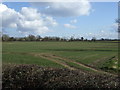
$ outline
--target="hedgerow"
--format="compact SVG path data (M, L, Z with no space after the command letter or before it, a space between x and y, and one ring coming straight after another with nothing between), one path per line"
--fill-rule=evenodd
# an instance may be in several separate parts
M111 75L103 74L99 74L91 72L85 72L80 70L76 70L72 71L73 70L64 69L50 68L42 67L35 65L27 65L23 64L19 65L13 64L5 64L3 65L2 78L2 84L3 90L10 88L13 90L17 90L19 89L21 90L25 88L34 88L32 89L41 88L49 88L53 89L64 88L119 88L118 77L119 79L119 77Z

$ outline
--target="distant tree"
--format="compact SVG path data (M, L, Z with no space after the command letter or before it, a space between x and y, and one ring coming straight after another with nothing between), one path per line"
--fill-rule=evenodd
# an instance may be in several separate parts
M43 38L39 35L36 36L36 41L41 41L42 39Z
M71 36L70 41L74 41L74 36Z
M80 41L80 39L78 38L76 38L75 41Z
M82 36L81 38L82 42L84 39Z
M86 38L84 41L88 41Z
M104 38L101 38L101 41L104 41Z
M56 41L60 41L60 38L58 37L56 37Z
M49 39L49 37L45 36L43 39L43 41L48 41Z
M92 41L96 41L96 37L92 37Z
M30 41L30 39L27 35L27 37L24 37L25 41Z
M36 41L36 37L33 35L29 35L28 37L30 41Z
M2 36L2 41L9 41L9 37L10 38L8 35L4 34Z
M25 37L21 38L19 38L18 41L27 41Z
M10 37L9 40L10 41L15 41L15 38L14 37Z

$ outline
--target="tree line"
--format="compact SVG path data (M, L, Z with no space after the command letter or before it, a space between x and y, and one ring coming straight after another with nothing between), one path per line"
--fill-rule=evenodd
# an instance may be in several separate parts
M96 37L92 37L92 39L91 40L85 39L83 38L85 37L75 38L72 36L72 37L68 39L68 38L54 37L49 36L41 37L40 35L34 36L36 35L29 35L25 37L10 37L9 35L3 34L2 37L2 41L109 41L114 40L115 41L119 39L106 39L102 38L100 39L96 39Z

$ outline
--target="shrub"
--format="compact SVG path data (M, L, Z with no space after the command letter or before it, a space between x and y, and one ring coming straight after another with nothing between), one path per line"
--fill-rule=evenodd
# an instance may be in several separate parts
M50 89L56 88L54 89L61 88L118 88L118 77L110 75L102 74L98 74L91 72L86 72L78 70L74 71L66 69L49 68L37 66L38 65L24 65L7 64L3 65L2 81L3 89L12 88L12 90L16 90L19 89L21 90L25 88L44 88L52 88Z

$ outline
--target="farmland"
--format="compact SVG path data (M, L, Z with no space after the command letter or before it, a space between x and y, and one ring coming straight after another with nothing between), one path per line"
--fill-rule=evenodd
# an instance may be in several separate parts
M118 82L119 76L117 75L120 70L118 63L118 44L117 42L109 41L78 41L80 42L74 41L69 42L63 41L56 42L50 41L44 41L38 42L34 41L24 42L19 42L16 41L12 42L3 42L2 45L2 74L2 78L3 82L2 83L3 89L10 88L18 89L19 88L21 90L25 88L56 88L54 89L61 88L119 88L119 84Z
M103 71L103 70L111 73L115 73L116 75L118 68L118 43L116 43L111 41L105 42L106 41L86 42L82 41L80 42L3 42L2 58L3 62L3 63L24 64L36 64L45 67L65 68L72 69L78 69L90 71L96 71L96 69L99 71Z

